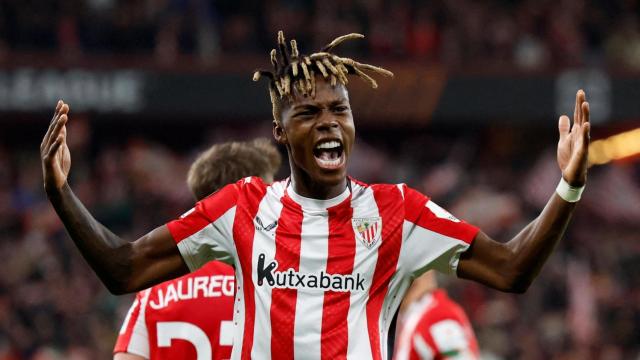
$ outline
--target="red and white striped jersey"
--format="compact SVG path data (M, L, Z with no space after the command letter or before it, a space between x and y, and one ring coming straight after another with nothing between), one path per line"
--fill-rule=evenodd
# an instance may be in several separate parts
M235 284L233 267L213 260L198 270L187 275L158 285L138 293L124 321L114 349L114 353L123 352L134 354L149 359L199 359L215 360L230 359L233 336L233 308Z
M404 185L367 185L351 179L349 185L341 195L329 200L309 199L296 194L286 180L267 186L259 178L251 177L228 186L200 202L180 218L167 224L187 265L193 271L214 258L235 265L238 284L234 312L235 331L232 359L345 359L384 359L387 353L387 337L391 320L414 276L432 269L454 274L460 253L466 250L477 233L477 228L458 220L416 191Z
M403 318L399 319L400 329L394 360L476 360L480 358L478 344L470 323L463 309L456 303L449 298L444 290L440 289L424 296L410 306Z

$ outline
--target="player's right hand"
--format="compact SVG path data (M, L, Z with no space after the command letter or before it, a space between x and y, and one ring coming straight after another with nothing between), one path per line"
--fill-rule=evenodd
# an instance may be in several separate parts
M56 108L48 129L42 141L40 148L45 190L48 192L59 190L63 187L67 180L71 165L71 161L70 152L66 140L66 125L68 118L69 106L59 99Z

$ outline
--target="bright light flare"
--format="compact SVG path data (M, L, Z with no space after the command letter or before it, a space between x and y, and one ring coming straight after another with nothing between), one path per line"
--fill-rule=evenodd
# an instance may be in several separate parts
M608 163L611 161L626 158L640 153L640 128L614 135L608 138L591 142L589 149L589 165L600 165Z

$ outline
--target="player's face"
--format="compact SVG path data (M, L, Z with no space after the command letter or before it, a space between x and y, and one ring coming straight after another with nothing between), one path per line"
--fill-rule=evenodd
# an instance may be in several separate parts
M310 186L335 187L342 192L346 176L347 161L353 145L355 136L355 129L347 91L345 87L339 84L334 87L320 77L316 77L316 93L314 98L296 95L290 104L284 107L282 113L282 129L274 128L274 134L279 142L285 144L289 151L290 160L296 181L311 181Z

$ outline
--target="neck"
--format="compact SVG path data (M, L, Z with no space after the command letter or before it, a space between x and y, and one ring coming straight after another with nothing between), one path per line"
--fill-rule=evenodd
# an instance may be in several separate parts
M313 181L306 173L300 169L292 169L291 174L291 184L294 190L298 195L309 198L320 200L327 200L338 196L343 193L347 186L347 178L345 178L334 185L329 185Z

